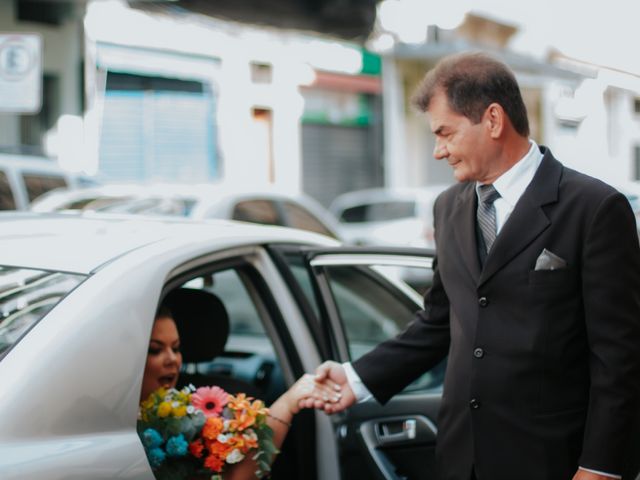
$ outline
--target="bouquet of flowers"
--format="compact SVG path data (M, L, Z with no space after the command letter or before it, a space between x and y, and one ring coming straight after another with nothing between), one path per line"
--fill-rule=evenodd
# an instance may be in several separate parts
M160 388L141 403L137 427L148 459L157 479L168 480L181 480L206 475L207 479L220 479L226 466L240 462L249 454L256 461L258 477L270 471L270 461L277 451L273 442L273 433L267 422L268 411L263 402L241 394L234 396L217 387L203 387L196 389L190 385L181 390Z

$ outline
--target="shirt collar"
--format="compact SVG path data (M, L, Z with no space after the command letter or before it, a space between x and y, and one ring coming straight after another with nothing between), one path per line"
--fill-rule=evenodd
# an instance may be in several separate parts
M529 140L530 148L526 154L508 170L493 182L493 186L500 195L500 198L504 200L513 208L520 198L533 178L542 160L543 156L538 146L533 140ZM478 189L480 184L476 182L476 194L478 194Z

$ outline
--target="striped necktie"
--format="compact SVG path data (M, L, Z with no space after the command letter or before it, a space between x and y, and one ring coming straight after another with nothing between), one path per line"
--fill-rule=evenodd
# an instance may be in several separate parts
M479 199L477 210L477 222L483 237L487 253L489 252L495 240L497 234L496 223L496 213L494 203L496 199L501 196L490 183L486 185L480 185L478 189Z

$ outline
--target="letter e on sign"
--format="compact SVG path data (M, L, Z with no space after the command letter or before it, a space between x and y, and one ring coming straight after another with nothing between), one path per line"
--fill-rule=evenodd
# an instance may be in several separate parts
M22 33L17 34L0 34L0 112L35 113L40 110L42 102L42 41L40 35L33 33L26 34Z

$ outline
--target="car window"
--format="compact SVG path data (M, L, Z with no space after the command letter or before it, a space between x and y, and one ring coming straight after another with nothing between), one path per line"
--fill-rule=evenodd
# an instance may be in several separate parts
M217 272L213 275L212 286L208 289L223 299L230 319L230 330L232 335L243 336L241 335L262 337L266 334L258 313L254 304L238 274L235 269L230 269Z
M339 216L339 220L346 223L354 223L365 222L367 218L366 214L369 207L368 205L359 205L349 208L345 208Z
M16 205L12 190L9 181L5 172L0 170L0 210L16 210Z
M36 323L48 312L68 293L86 277L82 275L27 269L0 266L0 358Z
M28 173L22 174L25 185L29 201L31 202L41 195L51 190L58 188L64 188L68 186L65 178L61 176L51 174L47 175Z
M380 274L400 277L401 273L398 269L346 266L326 266L330 287L343 325L351 360L356 360L374 348L380 343L395 336L405 329L412 320L417 309L415 304L407 301L392 285L381 280ZM441 389L444 378L444 362L424 374L405 389L405 391L430 390Z
M131 197L102 197L96 194L78 199L65 202L56 207L55 210L98 210L114 203L129 200Z
M347 345L350 361L356 360L374 348L380 343L395 336L407 327L420 307L414 298L419 298L419 294L405 283L405 279L419 276L423 281L421 287L426 288L431 282L431 269L390 266L360 266L344 264L323 267L324 277L328 283ZM313 276L300 253L293 251L282 251L281 254L303 293L304 299L297 299L311 305L314 313L320 318L320 312L332 310L317 304L323 300L314 293ZM442 388L446 362L443 361L407 387L404 391L437 391Z
M236 220L269 225L283 225L279 218L275 204L269 200L260 199L258 200L247 200L238 202L235 206L233 211L232 218Z
M374 222L394 220L413 217L416 215L416 202L409 200L403 201L395 200L393 201L384 201L368 203L346 208L342 212L339 216L340 221L347 223Z
M371 203L367 212L367 221L386 221L412 217L416 215L416 203L413 201L388 201L384 202Z
M315 315L315 318L320 318L320 311L314 292L312 280L307 269L303 257L298 254L285 254L284 257L295 280L305 298L304 300L306 303L312 310Z
M287 220L287 226L314 232L329 236L335 239L335 236L325 225L310 212L302 207L290 201L283 201L283 206Z
M356 360L372 349L379 343L396 335L406 326L407 320L411 319L416 308L414 304L401 301L386 285L379 283L377 276L373 276L368 267L338 266L327 267L331 289L346 333L351 359Z

